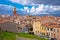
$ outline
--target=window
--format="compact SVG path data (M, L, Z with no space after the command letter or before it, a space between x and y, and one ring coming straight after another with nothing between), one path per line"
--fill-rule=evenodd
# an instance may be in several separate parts
M58 38L59 36L60 35L55 36Z
M59 29L57 29L57 32L59 32Z
M44 29L42 26L42 31Z
M56 31L54 28L54 33Z
M37 35L37 30L36 33Z
M27 22L27 20L23 20L26 22Z
M23 29L19 27L18 27L18 29Z
M45 33L42 33L42 36L45 36Z
M38 32L39 34L39 31Z
M37 22L36 19L35 22Z
M49 33L47 33L47 36L49 36Z
M22 22L21 20L20 22Z
M51 36L53 36L53 33L51 33Z
M41 28L42 30L42 27Z
M39 28L37 26L34 28Z
M53 31L53 28L50 28L50 31Z
M35 19L37 18L32 18Z
M49 30L49 28L46 29Z
M20 24L20 22L17 23Z
M44 29L45 30L46 30L45 26Z
M49 34L50 36L50 31Z
M31 19L29 19L29 22L31 22Z

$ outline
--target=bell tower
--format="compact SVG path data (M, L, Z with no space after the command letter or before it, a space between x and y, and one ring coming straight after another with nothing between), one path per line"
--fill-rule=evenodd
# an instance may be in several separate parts
M14 6L13 11L13 15L17 15L16 8Z

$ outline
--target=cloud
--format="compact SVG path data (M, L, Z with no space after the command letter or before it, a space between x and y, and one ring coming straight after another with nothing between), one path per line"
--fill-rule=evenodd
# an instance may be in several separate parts
M60 11L60 6L58 6L48 5L40 4L39 6L38 4L36 8L36 6L32 6L32 8L27 7L29 6L25 7L24 8L23 10L27 12L25 13L36 14L50 14L57 11Z
M29 0L8 0L11 1L13 3L22 4L23 5L27 5L31 3Z
M29 6L24 6L24 8L19 8L21 9L17 8L15 9L17 9L17 13L19 13L24 14L22 13L27 14L28 14L28 13L32 15L36 15L43 14L53 14L53 12L55 12L60 11L60 6L47 5L42 4L34 5L36 4L30 6L32 6L30 9ZM0 4L0 13L6 13L4 14L9 13L11 14L13 11L14 6L13 8L13 6L9 5ZM36 6L37 6L37 7L36 8Z
M35 0L9 0L13 3L22 4L23 5L28 5L32 6L31 10L28 6L26 7L24 6L24 8L16 9L22 11L26 13L35 14L50 14L57 11L60 11L60 6L56 6L60 4L58 4L60 0L54 0L56 1L52 0L44 0L46 1L42 0L37 0L39 1ZM43 5L45 4L50 4L48 5ZM39 6L37 8L34 6ZM57 5L55 5L56 3ZM54 4L55 6L53 6Z
M7 9L13 8L13 6L9 5L0 4L0 8L3 7L5 7Z
M24 9L28 14L29 12L29 8L28 7L24 7Z
M13 6L9 5L0 4L0 13L4 14L8 14L12 12Z
M18 3L22 0L9 0L14 3Z
M42 14L53 14L58 11L60 11L60 6L47 5L41 4L37 4L39 5L33 5L30 9L28 6L24 6L24 8L16 9L23 12L27 14L28 13L33 15ZM37 6L37 7L36 8L36 6Z
M42 4L53 5L60 5L60 0L31 0L32 2L33 3L38 4Z
M53 5L60 5L60 0L8 0L14 3L22 4L25 5L29 4L29 5L33 3L36 4L42 4Z
M34 6L30 9L30 13L32 13L36 11L35 7Z
M56 11L56 10L60 10L60 6L53 6L53 10Z

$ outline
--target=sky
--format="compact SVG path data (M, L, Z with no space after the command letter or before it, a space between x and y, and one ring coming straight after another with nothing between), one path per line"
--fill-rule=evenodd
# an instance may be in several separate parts
M25 15L34 15L47 14L57 14L55 15L60 14L60 0L0 0L0 14L7 14L12 15L13 13L13 8L16 7L16 10L18 14Z

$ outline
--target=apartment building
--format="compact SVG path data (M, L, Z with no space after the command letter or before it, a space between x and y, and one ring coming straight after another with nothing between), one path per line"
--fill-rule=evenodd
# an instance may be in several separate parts
M56 38L58 40L60 39L60 25L51 25L47 27L47 32L49 37L52 38Z
M45 26L41 26L40 33L41 31L40 35L41 34L40 36L42 37L46 37L47 33L46 28Z
M33 28L33 30L34 34L40 36L40 32L41 26L40 21L34 21Z
M48 23L42 26L45 26L46 30L47 34L46 32L46 37L50 38L54 38L58 40L60 40L60 25L58 24L50 23Z

